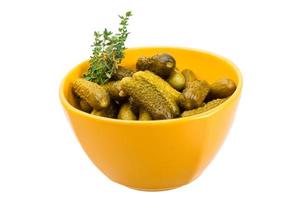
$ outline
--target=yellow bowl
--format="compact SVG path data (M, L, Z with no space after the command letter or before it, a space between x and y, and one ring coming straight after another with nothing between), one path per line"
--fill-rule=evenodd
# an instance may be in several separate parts
M80 143L87 155L92 161L107 177L116 182L129 187L141 190L165 190L179 187L190 182L199 176L210 162L221 146L227 134L232 123L241 93L242 85L241 73L235 65L226 59L210 53L198 50L182 48L163 47L128 48L122 65L134 69L137 58L142 55L147 56L164 52L172 54L175 58L179 69L189 68L194 71L198 78L211 82L223 77L229 77L235 81L237 88L233 95L225 102L219 106L207 112L189 117L168 120L146 121L131 121L106 118L88 114L79 110L71 90L72 82L82 74L88 67L88 61L83 62L70 71L63 80L60 87L60 99L67 116Z

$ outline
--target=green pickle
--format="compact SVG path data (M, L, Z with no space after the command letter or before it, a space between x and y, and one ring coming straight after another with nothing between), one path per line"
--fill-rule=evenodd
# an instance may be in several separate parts
M182 74L185 78L185 87L187 87L187 85L191 82L195 80L197 80L196 75L193 73L194 72L188 69L185 69L181 72Z
M226 78L218 80L216 82L212 83L210 87L209 98L212 99L220 98L224 98L228 97L232 95L236 89L236 85L234 81L230 79Z
M128 98L128 102L130 103L132 111L138 116L139 112L139 106L137 102L135 101L136 100L131 97L131 96Z
M178 101L180 96L180 93L171 86L164 80L160 77L149 71L139 71L134 74L133 77L135 80L139 80L144 81L148 83L154 87L167 102L170 109L174 116L178 116L180 114L180 110L177 104Z
M152 120L151 114L146 110L142 107L140 107L139 112L139 120L141 121L145 121Z
M144 107L151 115L153 119L170 119L175 117L179 115L179 109L174 99L171 99L161 92L158 88L157 82L153 84L143 79L136 80L134 75L133 78L123 78L121 82L121 86L125 91L127 93L136 101L138 105Z
M96 83L85 80L86 79L79 78L74 81L72 87L74 93L82 99L83 99L92 107L96 109L101 109L107 107L110 103L110 97L108 92L101 86Z
M131 69L125 67L119 66L118 66L117 70L114 72L112 76L112 80L120 80L125 77L131 77L133 75L134 71Z
M87 102L86 100L82 99L80 101L80 106L81 110L85 112L90 113L93 109Z
M184 111L181 115L181 117L186 117L202 113L214 108L221 104L227 100L227 98L223 98L225 99L216 99L209 102L205 104L201 107L199 107L195 109L187 111Z
M167 80L170 85L174 88L179 91L183 89L185 86L185 78L183 74L179 72L176 68L170 75Z
M148 70L154 73L163 78L167 78L175 68L176 64L176 62L174 58L170 55L165 53L161 54L157 54L151 57L145 57L143 56L138 59L136 64L136 68L139 72L140 71Z
M91 113L93 115L105 117L112 118L116 118L118 113L117 105L113 102L111 102L109 106L100 110L93 109Z
M118 114L118 119L127 120L137 120L137 118L133 111L132 111L130 103L124 103L121 107Z
M183 91L179 101L182 108L183 108L186 110L190 110L198 107L202 104L206 97L209 92L209 84L205 81L199 80L196 80L189 82L187 86Z
M116 100L121 101L125 99L125 96L120 96L120 81L110 81L106 83L101 86L105 89L106 89L106 90L109 94L111 98L112 99Z
M168 98L175 99L173 100L178 101L181 94L180 92L179 92L175 89L167 82L160 77L149 71L140 71L135 73L134 72L133 78L137 80L143 80L151 84L151 85L155 85L158 91L165 94Z

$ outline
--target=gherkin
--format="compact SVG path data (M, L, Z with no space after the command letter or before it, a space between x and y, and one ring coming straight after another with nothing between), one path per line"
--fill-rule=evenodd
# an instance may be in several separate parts
M175 101L169 98L164 94L162 92L158 87L157 83L152 84L146 80L140 79L136 80L134 75L134 78L127 77L122 79L121 84L122 89L132 97L138 105L144 107L151 115L155 119L170 119L179 116L179 109Z
M119 66L118 67L115 71L112 76L112 80L120 80L125 77L131 77L133 75L134 71L131 69L125 67Z
M79 78L74 81L72 87L74 93L82 99L83 99L91 106L96 109L100 109L104 108L108 106L110 102L110 97L107 91L101 86L96 83L85 80L86 79Z
M174 58L169 54L165 53L161 53L163 54L157 54L151 57L145 57L143 56L139 58L136 64L136 66L137 70L141 71L148 70L154 73L163 78L167 78L175 68L176 64L176 62Z
M80 101L80 106L81 110L88 113L92 111L93 109L87 102L86 100L82 99Z
M181 72L185 78L185 87L187 87L187 85L191 82L195 80L197 80L196 75L192 72L194 71L187 69L185 69Z
M174 88L179 91L183 89L185 85L185 78L184 76L179 70L175 69L170 75L167 80L168 83Z
M134 99L130 96L129 95L128 102L130 103L132 111L137 115L139 114L139 107L140 107L136 101L135 99Z
M120 96L120 81L110 81L106 83L102 85L101 85L109 94L112 99L120 101L124 100L125 98L124 96Z
M127 120L137 120L137 118L132 109L130 104L128 103L124 103L121 107L118 114L118 119Z
M222 79L220 79L215 82L211 84L210 89L209 95L208 95L210 99L223 98L229 97L229 96L233 94L236 89L236 85L234 81L230 79L226 78Z
M109 106L105 108L99 110L93 109L91 113L93 115L105 117L112 118L116 118L117 116L118 108L117 110L117 105L113 102L111 102Z
M152 120L151 114L145 109L142 107L140 107L139 112L139 120L141 121L145 121Z
M167 98L170 98L176 100L174 101L178 101L179 98L181 93L179 92L175 89L167 82L160 77L149 71L140 71L133 74L133 78L137 80L144 80L149 83L156 86L157 90L167 96Z
M227 100L227 98L223 98L225 99L216 99L209 102L205 104L201 107L199 107L195 109L187 111L184 111L181 115L181 117L186 117L191 116L193 115L202 113L214 108L221 104Z
M180 98L180 105L186 110L190 110L198 107L201 106L201 105L205 99L209 91L209 84L205 81L199 80L196 80L189 82L186 88L184 89Z
M196 76L192 71L188 69L183 69L182 73L185 78L185 88L182 92L179 103L182 108L186 110L189 110L194 109L201 106L208 94L210 89L209 84L205 81L201 80L197 80Z

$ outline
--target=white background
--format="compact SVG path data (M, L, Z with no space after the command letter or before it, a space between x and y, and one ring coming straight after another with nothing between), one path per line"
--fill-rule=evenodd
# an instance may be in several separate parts
M104 1L39 1L29 0L23 1L5 0L0 2L0 153L0 199L111 199L252 199L300 199L300 94L299 74L300 64L300 8L297 1L286 0L282 1L271 0L243 1L239 0L215 1L121 1L108 0ZM238 65L244 76L243 94L233 127L223 147L210 165L200 177L189 185L173 190L162 192L143 192L133 190L112 182L101 173L89 160L78 143L67 121L59 102L58 93L59 84L64 75L75 65L89 57L94 30L101 30L105 27L115 30L119 21L117 16L127 10L132 10L134 15L130 20L130 36L127 43L127 47L157 45L164 45L190 47L207 50L225 56Z

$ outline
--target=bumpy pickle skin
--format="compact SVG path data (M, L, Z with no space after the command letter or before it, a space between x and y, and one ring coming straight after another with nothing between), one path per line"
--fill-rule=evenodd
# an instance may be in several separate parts
M128 103L124 103L121 107L119 111L118 118L118 119L125 120L137 120L137 118L133 111L132 112L131 105Z
M180 91L185 87L185 78L183 74L182 73L181 74L179 70L175 69L170 75L167 80L170 85L177 90Z
M224 98L228 97L232 95L236 89L236 85L234 81L230 79L226 78L218 80L210 85L210 91L208 97L211 99Z
M91 113L93 115L104 117L112 118L116 118L118 113L118 109L116 104L113 102L111 102L109 106L100 110L93 109Z
M227 100L227 98L223 98L225 99L216 99L209 102L205 104L201 107L199 107L195 109L187 111L184 111L181 115L181 117L186 117L202 113L214 108L221 104Z
M142 107L140 107L139 110L139 120L142 121L147 121L152 120L151 114L146 110Z
M179 98L181 93L179 92L175 89L167 82L160 77L149 71L141 71L134 73L133 78L137 80L142 80L146 81L151 84L156 86L157 89L161 92L165 94L170 98L175 99L173 100L178 101Z
M72 87L74 93L82 99L83 99L92 107L96 109L101 109L107 107L110 103L110 97L108 92L101 86L93 82L88 81L82 78L81 78L74 80Z
M185 70L182 70L181 74L182 72L182 74L185 78L185 87L187 87L187 85L191 82L195 80L197 80L197 78L195 74L193 73L194 72L188 69L183 69Z
M112 78L112 80L120 80L125 77L131 77L133 75L134 71L134 70L124 67L120 66L118 66L117 70L113 73Z
M158 91L156 85L154 85L144 80L136 80L132 78L127 77L122 79L121 84L122 89L124 89L126 93L130 95L138 105L143 107L151 114L152 118L156 120L161 119L170 119L175 117L179 114L178 113L174 113L172 108L176 106L177 106L176 103L168 101L165 96L163 96L161 92ZM174 105L169 105L171 104L176 104Z
M158 76L153 73L149 71L139 71L134 74L133 77L136 80L141 80L146 82L155 87L155 88L165 99L167 101L170 108L172 112L176 116L178 116L180 114L180 110L176 102L178 102L180 94L181 93L177 91L173 88L164 80Z
M112 99L120 101L123 101L125 98L125 96L120 96L120 81L110 81L102 85L102 86L109 94L111 98Z
M81 99L79 105L80 103L80 106L81 110L85 112L89 113L94 109L83 99Z
M205 81L199 80L195 80L190 82L189 83L185 89L184 89L180 98L180 106L186 110L190 110L201 106L206 97L209 92L210 88L208 83Z
M154 73L163 78L167 78L175 68L176 66L176 62L174 58L169 54L164 53L162 54L157 54L151 57L145 57L143 56L139 58L136 64L136 68L139 72L140 71L148 70Z

